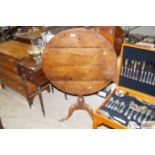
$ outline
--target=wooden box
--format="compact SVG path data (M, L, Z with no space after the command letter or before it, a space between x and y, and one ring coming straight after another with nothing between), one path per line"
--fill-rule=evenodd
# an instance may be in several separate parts
M152 125L151 127L155 125L155 67L155 49L132 44L128 43L124 43L122 47L119 68L119 72L117 78L116 87L105 100L103 104L94 112L93 128L97 128L99 126L103 124L111 128L119 128L123 129L128 128L145 128L150 127L147 125Z

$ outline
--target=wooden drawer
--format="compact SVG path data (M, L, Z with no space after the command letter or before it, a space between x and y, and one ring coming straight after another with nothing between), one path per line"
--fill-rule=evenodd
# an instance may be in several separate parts
M5 85L11 88L19 93L24 96L26 96L26 91L24 87L23 82L21 78L21 77L16 74L6 70L2 68L0 68L0 79L4 85ZM28 91L29 94L33 93L37 90L36 89L35 85L30 82L26 82L27 87Z
M41 85L39 86L46 84L44 83L48 83L49 80L48 80L44 74L42 69L36 72L31 70L27 70L25 71L26 75L26 78L30 81L37 84L37 85Z
M3 69L0 65L0 73L2 77L5 77L11 79L16 82L20 84L22 84L22 80L20 76L17 74L19 73L15 73L8 70L4 68Z
M16 83L16 82L6 78L5 76L5 81L4 79L3 84L14 90L24 96L26 96L26 93L24 89L23 85L22 85L18 83Z
M26 92L23 84L16 83L16 81L14 81L6 77L5 76L2 80L3 84L14 90L22 95L26 97ZM29 95L30 94L32 94L36 92L36 88L35 85L31 84L33 83L27 82L27 87Z
M0 53L0 67L6 68L7 69L13 72L17 73L17 71L16 64L17 60L9 56L7 56L3 54Z
M49 81L45 75L42 70L39 72L38 71L36 75L37 77L37 81L39 84L40 85L44 85L44 84L49 82Z

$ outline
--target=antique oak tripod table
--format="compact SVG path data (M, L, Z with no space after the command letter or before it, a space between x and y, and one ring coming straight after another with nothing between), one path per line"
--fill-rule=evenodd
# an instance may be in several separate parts
M71 29L63 31L59 33L52 39L49 42L45 48L43 55L42 66L46 76L51 82L54 86L63 91L69 94L76 95L78 96L77 103L73 104L69 109L68 114L63 120L69 119L72 114L75 110L81 109L87 111L93 120L93 111L89 105L84 102L84 95L92 94L102 89L109 84L112 80L115 74L117 61L116 54L111 44L102 36L95 31L83 28L74 28L76 29Z

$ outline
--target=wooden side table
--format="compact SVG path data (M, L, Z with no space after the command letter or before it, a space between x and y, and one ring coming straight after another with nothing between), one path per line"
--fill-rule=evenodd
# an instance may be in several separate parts
M32 106L34 97L37 95L39 96L40 103L43 115L45 116L45 111L43 101L42 95L42 91L47 90L49 92L50 92L50 83L48 79L46 77L42 69L42 68L41 64L36 64L32 58L30 56L29 58L23 59L19 61L18 61L17 65L18 71L21 77L22 77L23 83L26 93L26 97L30 107ZM32 83L36 86L36 90L33 94L29 92L29 91L27 87L27 83L28 81ZM54 91L52 86L52 92Z

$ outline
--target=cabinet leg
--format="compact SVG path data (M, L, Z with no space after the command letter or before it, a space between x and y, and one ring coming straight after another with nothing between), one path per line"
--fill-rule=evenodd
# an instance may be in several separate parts
M43 101L41 92L41 88L39 87L37 87L38 93L39 98L42 111L42 112L45 118L45 111Z
M33 98L27 98L28 103L30 108L31 109L33 102Z
M46 89L48 93L49 91L49 94L52 88L50 90L50 85L48 85L47 89ZM52 91L53 93L53 90Z
M51 83L51 88L53 94L54 92L54 88Z
M1 85L2 89L5 89L5 86L2 82Z
M68 100L67 94L65 93L64 92L65 99Z
M4 129L1 119L0 117L0 129Z

